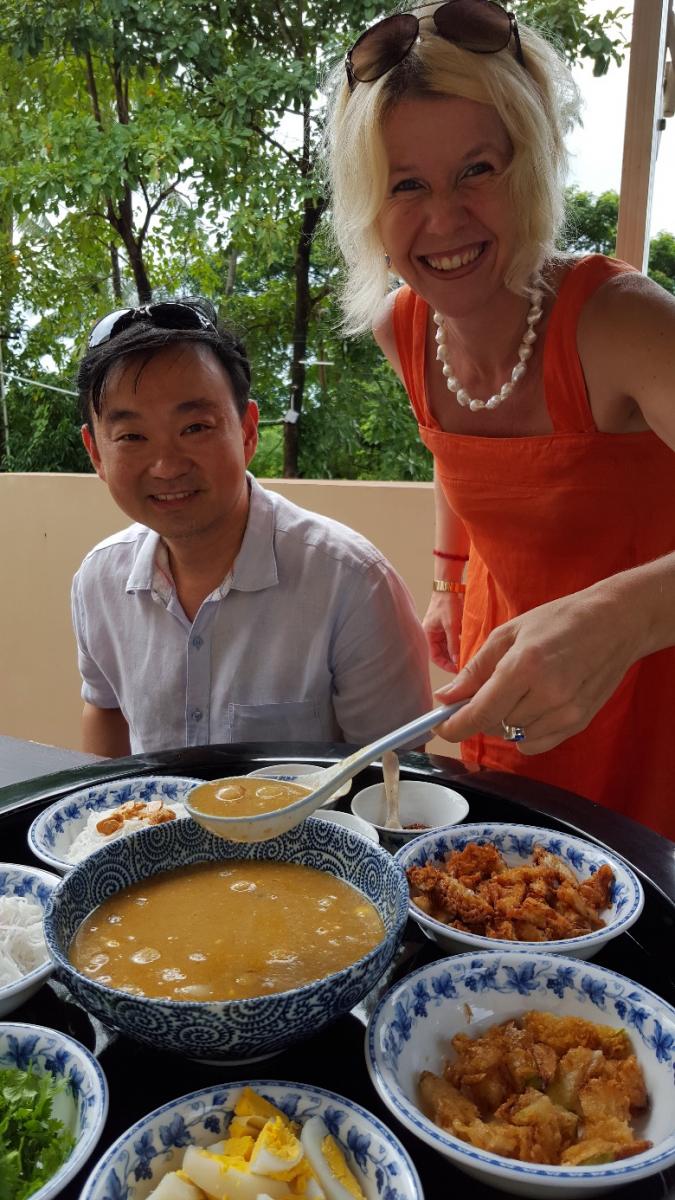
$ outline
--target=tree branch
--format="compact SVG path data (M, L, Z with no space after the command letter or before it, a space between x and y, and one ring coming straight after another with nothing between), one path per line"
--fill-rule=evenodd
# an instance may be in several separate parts
M289 161L297 168L300 169L300 162L295 155L258 125L252 123L251 126L252 131L258 134L263 141L273 146L286 156Z

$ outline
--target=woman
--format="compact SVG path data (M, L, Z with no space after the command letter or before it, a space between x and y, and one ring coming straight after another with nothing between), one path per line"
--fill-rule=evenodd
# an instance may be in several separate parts
M326 142L337 235L348 269L344 295L347 330L360 333L374 321L374 335L407 389L423 440L433 454L438 487L434 590L425 623L435 662L461 668L454 682L438 694L444 702L469 699L461 711L438 729L446 739L462 742L464 760L556 784L635 817L675 839L675 740L671 728L675 705L675 302L667 293L622 263L597 255L575 260L554 250L564 215L565 135L577 115L577 94L566 67L547 43L490 0L454 0L387 18L364 32L346 56L346 74L335 80ZM387 295L390 274L405 282Z

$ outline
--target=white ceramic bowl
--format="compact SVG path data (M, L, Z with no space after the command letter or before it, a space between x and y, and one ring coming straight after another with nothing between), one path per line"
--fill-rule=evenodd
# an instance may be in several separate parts
M102 783L65 796L41 812L32 823L28 831L28 844L33 854L62 875L75 865L67 857L68 851L78 835L86 826L90 814L111 808L132 800L150 801L161 798L167 805L181 803L187 792L204 781L198 778L148 775Z
M675 1163L675 1011L653 993L622 976L598 966L553 955L494 951L483 954L464 954L438 961L411 974L387 993L373 1013L366 1034L366 1058L371 1078L384 1103L402 1124L468 1174L508 1194L556 1200L613 1191L619 1185L646 1178ZM653 1141L653 1148L623 1161L581 1168L525 1163L479 1149L438 1128L418 1107L418 1079L424 1069L440 1074L454 1035L461 1032L479 1037L490 1026L512 1019L529 1010L541 1010L626 1029L645 1076L651 1106L638 1134Z
M398 851L396 858L405 871L412 866L441 863L452 850L461 850L470 842L494 844L510 866L523 866L529 861L536 843L564 860L582 882L604 864L611 866L615 876L611 907L600 914L605 923L603 928L580 937L542 942L525 942L496 939L456 929L426 915L411 901L410 914L427 935L448 951L526 949L536 952L562 954L581 959L590 959L608 942L630 928L638 918L644 905L644 893L638 877L625 861L603 847L567 834L526 825L506 823L478 823L442 829L425 834Z
M75 1145L68 1158L51 1178L30 1196L30 1200L53 1200L85 1164L99 1140L106 1120L108 1108L108 1092L106 1080L96 1059L78 1042L61 1032L35 1025L3 1022L0 1026L0 1068L17 1067L25 1071L31 1065L39 1073L49 1073L67 1083L66 1096L70 1099L65 1108L70 1110L70 1127L75 1139Z
M419 1178L410 1157L393 1133L369 1112L350 1100L331 1092L304 1084L265 1080L247 1080L200 1090L171 1102L144 1117L128 1130L107 1150L86 1181L78 1200L142 1200L155 1188L162 1177L179 1166L188 1143L207 1146L223 1137L238 1097L244 1087L250 1086L298 1122L319 1115L340 1144L368 1200L424 1200Z
M308 819L312 820L319 819L333 823L358 833L375 843L379 843L379 834L373 825L352 813L347 813L337 810L328 811L321 808L318 813Z
M250 771L247 775L255 777L271 778L285 782L297 782L301 784L303 775L314 774L324 769L321 765L307 762L290 762L270 765ZM352 783L351 779L343 784L325 800L320 807L326 809L332 809L337 803L339 799L349 793Z
M53 891L60 881L59 877L40 869L16 864L2 863L0 867L0 896L18 896L38 905L45 911ZM19 979L0 987L0 1017L11 1012L31 997L42 985L45 980L53 971L53 964L46 947L44 961Z
M462 822L470 809L465 798L456 791L441 784L427 781L399 780L399 800L401 824L405 826L419 822L430 829ZM350 806L353 813L374 825L380 836L381 843L389 848L397 849L404 844L420 836L425 830L404 828L400 831L385 830L386 804L384 783L377 783L361 790L353 797Z

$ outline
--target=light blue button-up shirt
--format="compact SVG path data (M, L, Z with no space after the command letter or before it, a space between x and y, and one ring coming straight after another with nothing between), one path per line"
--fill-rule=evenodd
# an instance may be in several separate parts
M84 700L99 708L120 708L129 726L132 753L224 742L259 741L345 741L362 745L431 708L426 641L406 585L375 547L348 527L303 509L258 485L251 477L250 509L243 541L231 573L203 602L192 623L182 608L171 577L166 549L157 534L138 523L98 544L86 557L73 581L72 608Z

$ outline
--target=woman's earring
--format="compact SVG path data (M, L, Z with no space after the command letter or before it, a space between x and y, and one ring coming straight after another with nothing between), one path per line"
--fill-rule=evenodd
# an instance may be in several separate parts
M386 266L389 269L391 266L391 259L387 252L384 253L384 258Z

